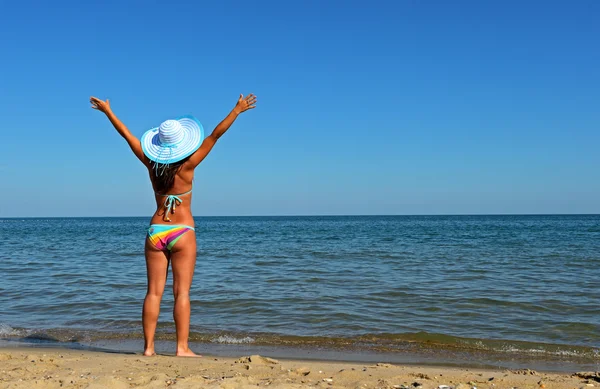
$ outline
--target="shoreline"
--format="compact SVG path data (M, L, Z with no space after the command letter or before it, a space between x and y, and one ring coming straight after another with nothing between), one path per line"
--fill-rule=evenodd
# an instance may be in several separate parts
M240 343L236 344L195 342L190 340L190 348L196 352L213 357L232 358L242 355L253 355L258 354L284 360L298 360L329 363L389 363L401 365L496 370L514 370L529 369L541 372L561 374L583 371L600 371L600 358L583 358L570 355L551 355L513 352L505 353L477 350L461 350L442 348L433 346L393 351L385 351L352 347L272 345ZM106 339L87 341L60 342L41 338L37 339L5 339L0 339L0 350L32 349L44 350L48 349L74 351L110 353L135 355L140 354L143 347L143 339ZM157 352L164 356L173 355L169 352L175 349L175 342L171 340L159 340L155 341Z
M246 353L268 355L278 358L295 358L341 362L380 362L440 366L454 366L475 368L510 369L530 368L538 371L555 372L568 372L584 370L598 370L600 365L600 349L593 345L589 346L534 342L500 339L488 339L468 338L423 332L398 334L367 334L349 337L329 336L305 336L264 333L220 331L199 333L191 331L189 340L191 347L213 355L228 357ZM0 325L0 347L52 347L94 351L139 352L144 345L140 332L109 332L90 329L38 329L14 328ZM156 338L158 350L174 350L174 333L162 331Z
M0 347L1 372L0 387L13 388L57 388L62 387L85 388L109 388L118 389L135 387L144 388L243 388L268 386L272 388L387 388L391 389L414 388L453 388L457 389L486 388L574 388L600 386L593 375L576 377L571 373L545 373L527 369L513 370L502 370L398 364L391 364L383 362L366 363L307 360L300 358L280 359L248 354L226 357L205 354L203 358L180 358L162 354L152 357L143 357L140 352L135 354L111 351L99 351L30 347Z

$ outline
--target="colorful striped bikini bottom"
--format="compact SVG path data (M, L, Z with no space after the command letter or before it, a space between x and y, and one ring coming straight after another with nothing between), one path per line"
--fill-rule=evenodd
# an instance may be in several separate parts
M160 250L171 250L177 241L188 231L196 231L193 227L185 225L173 225L153 224L148 227L148 238L152 245L153 245Z

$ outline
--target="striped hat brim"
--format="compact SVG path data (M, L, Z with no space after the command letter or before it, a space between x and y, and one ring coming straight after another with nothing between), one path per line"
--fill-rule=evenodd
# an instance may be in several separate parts
M162 144L159 135L159 128L154 128L147 131L143 134L140 140L144 154L151 160L158 163L167 164L178 162L186 158L195 152L200 146L204 138L204 131L200 122L193 115L185 115L175 119L180 123L183 133L182 139L177 144L169 145Z

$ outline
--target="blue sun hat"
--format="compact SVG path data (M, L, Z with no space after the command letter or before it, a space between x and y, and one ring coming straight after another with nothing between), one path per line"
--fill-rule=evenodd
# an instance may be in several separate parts
M172 120L165 120L159 127L151 129L144 133L140 140L144 154L152 161L162 164L171 164L183 160L195 152L200 146L204 138L204 131L200 122L193 115L185 115Z

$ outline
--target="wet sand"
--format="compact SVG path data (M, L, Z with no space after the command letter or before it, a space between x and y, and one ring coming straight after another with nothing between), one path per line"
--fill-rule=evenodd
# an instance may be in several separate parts
M144 357L139 354L114 353L41 348L0 348L0 388L88 388L92 389L109 388L117 389L134 388L223 388L240 389L261 387L278 388L383 388L387 389L414 388L430 389L515 388L590 388L600 386L600 376L578 376L571 374L547 373L524 370L517 371L444 367L395 365L383 363L348 363L325 361L279 360L258 356L241 356L237 358L212 356L200 358L179 358L168 355Z

